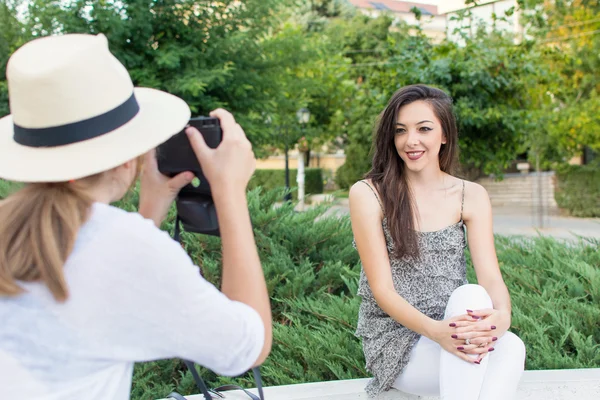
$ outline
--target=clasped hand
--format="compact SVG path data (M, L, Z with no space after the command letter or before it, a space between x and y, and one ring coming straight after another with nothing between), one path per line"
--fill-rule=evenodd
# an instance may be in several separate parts
M473 363L479 364L481 361L489 352L494 351L494 342L506 332L510 326L510 317L507 312L493 309L486 309L482 310L467 310L466 314L454 317L441 321L445 326L436 339L444 349L464 360ZM474 354L478 356L475 358L468 356Z

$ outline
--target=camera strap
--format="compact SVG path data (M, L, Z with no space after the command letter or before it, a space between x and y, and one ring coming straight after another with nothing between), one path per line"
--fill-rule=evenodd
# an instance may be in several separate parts
M209 389L204 381L198 373L193 362L186 360L182 360L191 373L197 387L203 395L206 400L212 400L213 398L211 394L213 394L220 398L226 398L221 392L231 390L241 390L253 400L264 400L264 397L262 385L262 380L259 367L252 368L253 375L256 383L259 396L258 397L254 394L239 386L233 385L224 385L213 389ZM174 230L173 239L182 245L180 234L180 220L179 215L177 215ZM166 397L178 400L187 400L183 396L176 392L172 392ZM202 275L201 270L200 273Z

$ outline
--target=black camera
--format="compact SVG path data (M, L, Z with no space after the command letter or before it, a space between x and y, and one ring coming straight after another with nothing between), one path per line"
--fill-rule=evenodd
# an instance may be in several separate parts
M204 175L184 129L159 146L156 152L159 172L167 176L172 177L182 172L189 171L193 172L196 179L181 189L176 200L176 206L179 219L186 231L216 236L220 236L216 210L212 196L209 182ZM222 132L219 119L201 116L190 119L189 125L199 130L208 146L212 148L218 147L222 140Z

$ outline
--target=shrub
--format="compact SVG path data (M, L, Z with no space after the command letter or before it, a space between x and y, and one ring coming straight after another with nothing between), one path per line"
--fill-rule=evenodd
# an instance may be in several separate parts
M22 184L1 180L0 178L0 199L2 199L6 197L18 189L21 185Z
M319 206L302 213L293 212L294 203L286 203L276 208L272 206L283 197L283 189L266 191L256 188L247 195L256 240L272 303L274 323L274 341L272 353L261 368L265 385L269 386L319 381L368 377L360 343L354 333L360 300L356 295L360 265L357 253L352 247L351 225L348 217L322 216L329 206ZM600 368L600 261L600 240L580 238L579 242L567 244L551 238L515 238L496 236L496 247L499 263L510 293L513 307L512 330L524 340L527 348L526 369ZM197 393L191 375L179 359L135 364L131 399L147 400L163 398L173 389L183 394ZM209 281L220 286L221 244L218 238L182 232L184 247ZM255 384L249 373L237 378L220 377L203 368L198 369L211 387L231 382L252 388ZM135 192L115 205L131 211L135 210L138 196ZM173 207L161 229L172 232L175 216ZM469 252L467 252L469 282L476 282Z
M261 170L256 170L249 184L249 190L253 189L257 187L261 187L265 190L270 190L285 186L285 170L275 169L259 169ZM305 168L305 194L318 194L323 193L324 185L322 169L318 168ZM296 180L297 176L297 169L289 169L289 183L293 198L297 199L297 184Z
M578 217L600 217L600 164L596 165L582 166L571 165L562 167L557 170L557 186L555 198L559 207L565 209L572 215Z
M319 207L303 213L293 212L293 203L277 208L271 206L282 197L282 190L266 191L256 189L249 193L249 202L256 239L272 302L274 322L274 341L272 353L261 368L265 384L269 386L319 381L368 377L360 343L354 335L360 299L355 295L360 267L358 256L352 245L352 234L348 217L321 217L327 206ZM589 239L568 246L556 240L547 238L521 239L497 237L496 243L499 262L512 298L513 310L512 330L524 339L527 347L526 369L574 368L600 367L600 331L596 328L600 315L600 255L597 251L600 241ZM172 389L184 394L197 393L190 375L178 360L136 364L132 399L154 399L163 397ZM218 285L220 278L221 253L219 239L184 233L183 238L187 250L200 266L206 278ZM254 388L253 378L248 374L234 379L217 376L206 369L198 368L212 387L231 382ZM468 281L476 282L468 252ZM173 213L162 228L172 230Z

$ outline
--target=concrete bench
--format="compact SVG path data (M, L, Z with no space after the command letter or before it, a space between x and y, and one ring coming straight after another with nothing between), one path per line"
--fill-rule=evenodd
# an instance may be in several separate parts
M516 400L600 400L600 368L597 369L554 370L534 371L525 371L520 384ZM264 389L265 400L368 400L364 388L369 379L356 379L352 380L333 381L269 387ZM439 400L439 398L414 396L393 390L378 397L378 400ZM248 396L239 391L224 392L224 400L249 400ZM203 396L199 395L185 396L190 400L204 400ZM256 389L250 389L251 393L256 393Z

